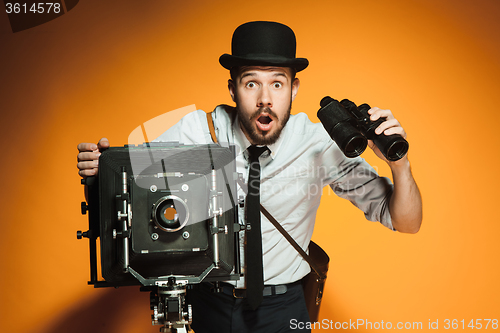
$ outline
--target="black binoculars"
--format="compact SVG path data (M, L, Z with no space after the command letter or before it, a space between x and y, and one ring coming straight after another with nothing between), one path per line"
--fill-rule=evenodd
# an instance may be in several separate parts
M320 102L320 108L317 115L326 130L330 136L337 144L346 157L356 157L363 153L367 146L367 140L372 140L386 158L390 161L396 161L400 159L407 153L409 146L408 142L399 134L387 135L381 134L379 135L375 134L375 130L381 123L385 121L385 118L380 118L375 121L371 121L368 112L371 107L367 104L363 104L359 106L349 100L345 99L340 102L326 95Z

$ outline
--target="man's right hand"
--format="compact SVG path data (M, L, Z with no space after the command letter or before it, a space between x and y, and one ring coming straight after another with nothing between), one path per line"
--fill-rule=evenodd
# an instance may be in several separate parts
M79 175L84 178L89 176L93 176L97 175L98 171L98 160L100 155L102 151L110 146L109 142L107 138L101 138L97 145L93 143L80 143L77 147L79 152L77 156L77 167L79 170Z

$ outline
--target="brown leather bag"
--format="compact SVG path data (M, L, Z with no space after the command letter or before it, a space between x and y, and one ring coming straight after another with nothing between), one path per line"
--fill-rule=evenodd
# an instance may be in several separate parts
M309 247L309 257L317 264L319 269L324 273L323 277L320 276L313 270L303 278L302 283L306 304L311 322L317 322L319 317L319 311L324 291L329 263L329 257L325 251L318 245L315 242L311 241Z
M312 241L309 243L309 255L302 249L281 225L261 204L260 206L260 210L267 218L309 264L311 267L311 272L302 279L302 284L307 308L311 323L312 322L317 322L319 317L319 312L324 290L324 286L326 282L327 274L329 263L329 258L325 251L318 245ZM207 121L211 136L214 143L218 143L211 113L207 113ZM242 183L238 182L241 187L245 190L246 186Z

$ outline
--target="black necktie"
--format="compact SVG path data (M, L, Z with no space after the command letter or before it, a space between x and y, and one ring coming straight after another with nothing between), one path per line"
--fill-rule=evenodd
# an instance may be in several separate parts
M248 193L246 199L246 206L247 222L250 223L251 229L247 234L246 258L247 264L247 272L246 276L247 290L247 296L249 304L254 311L259 306L262 301L264 284L263 279L262 246L261 224L260 203L260 167L259 158L264 152L268 150L267 146L259 147L252 145L247 149L249 156Z

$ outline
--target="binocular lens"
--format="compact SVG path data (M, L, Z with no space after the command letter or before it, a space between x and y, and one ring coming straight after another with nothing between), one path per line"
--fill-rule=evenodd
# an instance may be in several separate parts
M404 157L407 152L409 147L408 142L400 137L395 140L394 140L386 146L386 150L384 154L387 159L391 161L396 161ZM401 140L398 139L401 138Z
M360 155L367 148L367 140L354 125L351 117L345 107L336 100L326 95L320 102L321 108L318 112L317 115L326 130L330 136L337 144L344 154L348 157L355 157Z
M356 135L351 138L342 149L347 157L356 157L362 154L366 148L367 146L367 140L363 137L358 136Z

